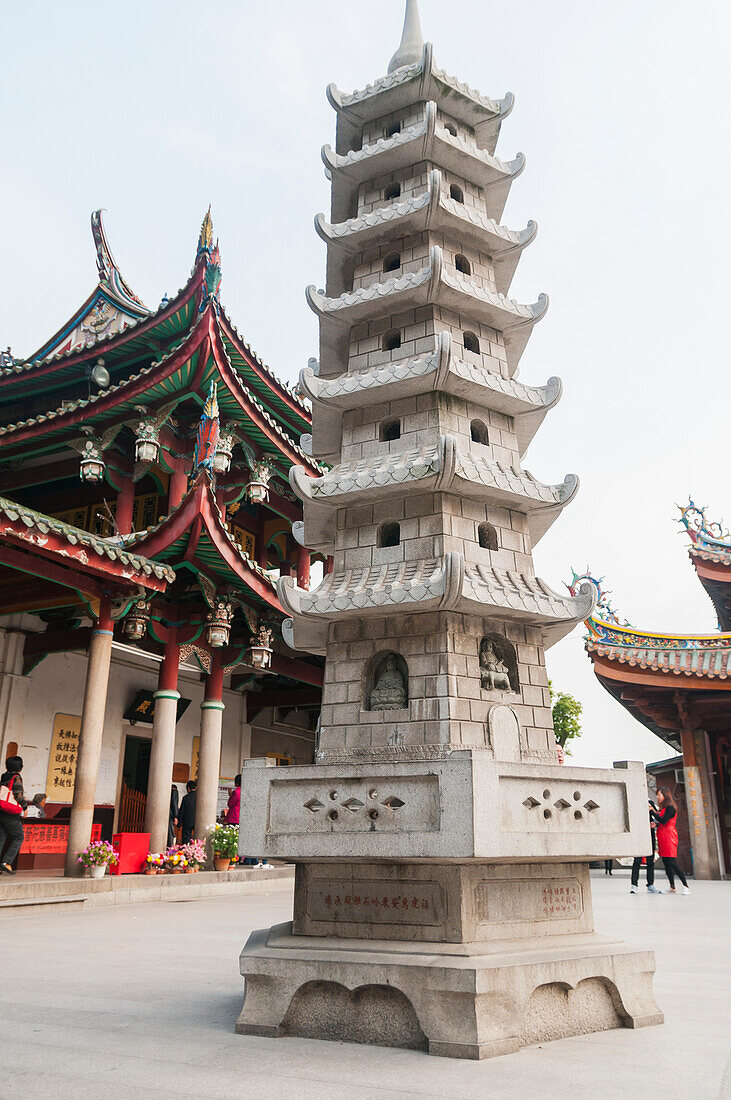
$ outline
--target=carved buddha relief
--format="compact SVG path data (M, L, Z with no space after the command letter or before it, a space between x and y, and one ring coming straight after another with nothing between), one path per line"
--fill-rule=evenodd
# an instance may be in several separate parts
M402 710L408 706L408 669L402 657L394 653L378 654L373 660L369 671L366 710Z

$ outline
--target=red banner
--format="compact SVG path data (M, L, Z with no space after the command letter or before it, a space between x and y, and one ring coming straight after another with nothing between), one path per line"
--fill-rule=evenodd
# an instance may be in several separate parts
M36 820L24 820L24 840L21 850L21 854L62 854L66 852L68 840L69 828L68 823L54 824L52 820L48 821ZM101 840L102 824L92 824L91 841Z

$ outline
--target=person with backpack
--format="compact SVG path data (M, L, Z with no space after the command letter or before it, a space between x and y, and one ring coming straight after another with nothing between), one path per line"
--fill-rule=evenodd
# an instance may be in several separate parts
M24 761L18 756L11 756L6 761L6 769L0 778L0 872L16 874L12 866L23 844L24 832L21 816L28 804L25 798L21 776Z

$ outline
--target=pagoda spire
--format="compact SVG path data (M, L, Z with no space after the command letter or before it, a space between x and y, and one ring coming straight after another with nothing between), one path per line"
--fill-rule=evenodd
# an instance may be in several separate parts
M406 8L401 41L398 49L391 59L388 68L388 74L404 66L417 63L421 60L424 46L424 42L420 22L418 7L418 0L406 0Z

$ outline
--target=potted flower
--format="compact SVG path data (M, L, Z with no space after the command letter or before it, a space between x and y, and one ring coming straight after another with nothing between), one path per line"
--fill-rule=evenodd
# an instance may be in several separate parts
M205 845L203 840L192 839L191 841L180 847L187 862L186 873L197 873L205 863L206 859Z
M183 846L178 845L174 845L167 849L164 860L165 868L169 873L176 874L184 873L187 867L188 863L183 851Z
M100 840L91 842L85 849L78 854L78 861L88 872L91 878L103 878L108 866L119 861L116 851L109 842Z
M164 856L160 853L149 853L146 859L145 874L152 875L162 873L164 872Z
M217 871L228 871L231 860L238 855L238 826L217 823L210 835L214 861L214 866Z

